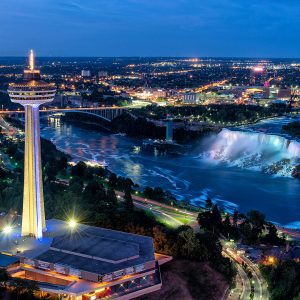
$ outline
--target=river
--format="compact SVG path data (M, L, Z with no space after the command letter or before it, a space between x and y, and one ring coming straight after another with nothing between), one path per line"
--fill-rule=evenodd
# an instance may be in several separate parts
M234 130L225 129L218 135L202 140L196 141L186 149L184 155L169 155L140 150L141 140L120 135L101 132L82 126L62 122L56 118L50 118L41 122L42 126L41 133L43 137L50 140L60 149L71 155L77 160L91 160L106 163L111 171L123 176L130 177L133 181L141 186L160 186L164 189L171 191L178 199L187 199L196 204L202 204L208 195L226 210L231 211L236 208L241 212L246 212L252 209L256 209L264 212L269 220L284 226L295 228L300 228L300 180L287 176L290 169L286 166L277 174L267 174L261 171L264 165L272 165L278 160L287 158L291 160L291 153L298 156L298 144L290 146L290 142L284 137L270 134L279 134L282 124L292 120L288 118L281 118L265 120L251 126Z

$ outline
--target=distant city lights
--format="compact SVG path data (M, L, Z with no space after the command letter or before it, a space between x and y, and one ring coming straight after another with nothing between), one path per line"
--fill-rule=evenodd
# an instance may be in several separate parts
M264 70L264 68L260 66L256 66L258 67L254 67L253 70L255 72L260 73L258 72L263 72Z

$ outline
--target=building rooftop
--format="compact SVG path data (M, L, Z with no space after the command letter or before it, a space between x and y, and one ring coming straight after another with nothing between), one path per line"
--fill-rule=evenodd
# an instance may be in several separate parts
M53 264L57 264L70 267L78 270L90 272L102 275L155 260L152 238L118 231L78 224L75 229L70 229L67 223L63 221L53 219L47 221L47 232L42 240L38 240L28 237L25 238L20 236L20 226L16 227L11 237L6 236L2 236L0 240L0 252L10 253L10 254Z
M19 258L13 256L2 254L0 254L0 267L2 268L6 268L10 265L15 263L19 261Z

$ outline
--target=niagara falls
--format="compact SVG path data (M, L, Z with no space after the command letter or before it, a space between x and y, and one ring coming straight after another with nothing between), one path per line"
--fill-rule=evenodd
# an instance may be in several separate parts
M254 170L281 176L291 176L293 169L299 164L300 150L300 142L288 139L284 137L273 134L267 134L260 132L242 131L226 129L223 129L215 138L208 151L204 153L204 157L226 163L230 165Z

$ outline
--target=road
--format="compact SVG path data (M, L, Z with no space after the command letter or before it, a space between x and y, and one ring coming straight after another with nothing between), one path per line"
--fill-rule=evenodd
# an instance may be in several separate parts
M240 265L240 264L234 261L237 269L236 283L236 287L227 294L227 299L229 300L233 300L250 299L251 289L249 278L244 270ZM232 257L224 251L222 252L223 256L233 259L232 258Z
M240 254L237 254L235 250L227 245L223 245L223 249L224 253L228 256L234 261L238 271L238 275L241 277L243 288L241 292L239 292L239 287L237 291L233 290L232 294L230 293L228 297L229 300L240 299L250 299L250 295L251 291L250 283L252 283L254 290L254 295L253 300L268 300L269 298L268 287L266 282L260 272L259 268L251 261L246 257ZM242 264L246 265L250 272L251 270L252 278L249 277L242 266ZM224 244L224 240L223 243Z
M132 199L135 206L145 210L150 211L155 215L160 222L164 223L169 226L175 228L182 225L189 225L194 228L198 227L197 223L197 219L198 213L190 212L186 210L174 207L173 206L158 202L154 200L150 200L133 194ZM124 198L124 193L119 191L115 191L118 198Z
M150 200L133 194L132 197L135 206L151 212L156 216L157 216L158 220L166 224L171 227L175 228L182 225L189 225L193 228L198 227L196 219L197 219L198 214L193 212L186 211L186 210L174 207L173 206L161 203L154 200ZM123 198L125 193L119 191L115 191L118 197Z
M241 257L250 269L252 272L254 281L256 286L259 285L259 293L256 294L257 299L263 299L261 300L269 299L268 285L267 284L259 269L256 264L255 264L245 256L241 255L240 257Z

